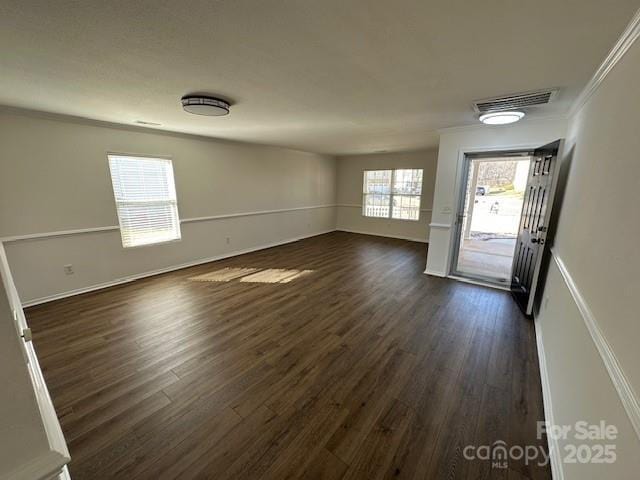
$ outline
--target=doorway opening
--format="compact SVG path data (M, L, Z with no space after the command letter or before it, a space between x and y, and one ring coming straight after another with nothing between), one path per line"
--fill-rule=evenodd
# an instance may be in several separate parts
M465 155L461 196L457 217L455 237L456 241L452 263L452 274L465 278L505 286L509 285L514 254L520 223L532 152L496 152Z

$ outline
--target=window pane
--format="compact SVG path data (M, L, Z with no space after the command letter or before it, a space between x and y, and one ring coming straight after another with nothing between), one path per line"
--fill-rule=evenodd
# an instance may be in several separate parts
M372 193L383 194L389 194L391 190L391 186L392 170L378 170L374 171L364 171L363 193L368 194Z
M396 219L411 220L419 220L420 208L420 195L393 195L393 201L392 218Z
M393 194L410 195L421 195L423 170L421 169L399 169L395 171L393 186Z
M123 246L129 247L164 242L181 238L172 165L171 160L117 155L108 155L109 163Z
M382 217L387 218L389 217L390 203L390 195L376 194L365 194L363 197L363 215L370 217Z
M392 170L377 170L373 171L365 171L363 177L363 215L370 217L379 217L388 218L390 213L390 201Z

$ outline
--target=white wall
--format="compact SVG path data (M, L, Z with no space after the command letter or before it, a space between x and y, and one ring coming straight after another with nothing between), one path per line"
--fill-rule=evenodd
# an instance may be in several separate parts
M509 126L488 126L482 125L448 129L441 132L438 156L436 180L432 215L426 273L441 276L449 275L450 252L455 216L460 188L460 174L465 152L472 152L526 148L542 145L564 137L566 132L566 119L552 119L528 120Z
M579 419L594 422L602 420L617 426L621 434L616 441L617 461L611 465L567 464L563 466L565 479L636 479L640 471L640 348L640 316L638 302L640 291L640 254L638 248L640 236L640 123L637 118L640 107L640 42L636 41L570 121L563 168L568 171L553 248L555 259L550 265L536 326L544 351L549 388L548 409L557 424L572 424Z
M174 243L131 249L122 249L119 231L115 228L83 233L4 242L17 287L23 301L27 302L106 283L147 272L238 252L335 229L335 199L336 167L335 158L279 148L221 141L141 130L134 130L62 118L39 117L6 110L0 116L0 238L81 229L114 227L118 225L106 154L116 152L172 156L180 217L182 221L182 241ZM195 221L190 220L205 217L273 210L287 210L267 214ZM64 264L74 264L75 274L66 276L63 271Z
M338 171L337 200L338 205L337 222L337 228L341 230L407 239L426 242L429 234L429 224L431 216L431 204L434 189L437 152L433 150L422 151L346 156L338 157L337 164ZM362 196L363 174L364 170L379 169L395 169L398 168L423 168L423 184L420 217L418 221L412 221L363 217L362 212Z

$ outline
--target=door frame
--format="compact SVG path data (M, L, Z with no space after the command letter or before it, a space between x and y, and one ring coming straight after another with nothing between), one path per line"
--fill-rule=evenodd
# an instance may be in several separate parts
M458 276L453 268L454 255L457 255L456 251L458 230L458 213L464 205L464 201L466 181L465 173L468 173L468 165L465 165L467 156L474 155L491 157L492 156L500 156L500 152L508 152L512 154L524 152L532 152L545 142L514 144L495 146L466 147L458 150L458 156L456 165L455 180L452 215L456 217L451 221L449 231L449 242L446 261L446 271L445 276L457 279L462 279L471 282L477 283L496 288L503 289L509 286L489 280L474 279Z
M465 206L467 193L469 172L472 161L484 158L496 159L496 161L501 161L500 157L509 158L516 156L531 157L534 151L526 149L524 150L505 150L490 152L469 152L464 155L463 167L461 170L461 182L458 201L457 203L458 207L455 212L455 219L452 226L453 231L452 244L452 251L450 269L451 275L503 287L507 287L510 281L510 277L501 282L495 278L478 274L470 274L457 270L457 265L459 257L460 243L463 225L463 216L462 212Z

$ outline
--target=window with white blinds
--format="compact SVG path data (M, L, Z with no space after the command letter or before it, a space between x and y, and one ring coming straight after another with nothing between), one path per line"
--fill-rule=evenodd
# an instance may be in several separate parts
M108 157L123 246L126 248L178 240L181 236L173 171L171 160L166 159L109 154Z
M369 217L388 218L419 221L423 171L422 169L396 169L394 170L372 170L364 172L363 185L363 215Z

